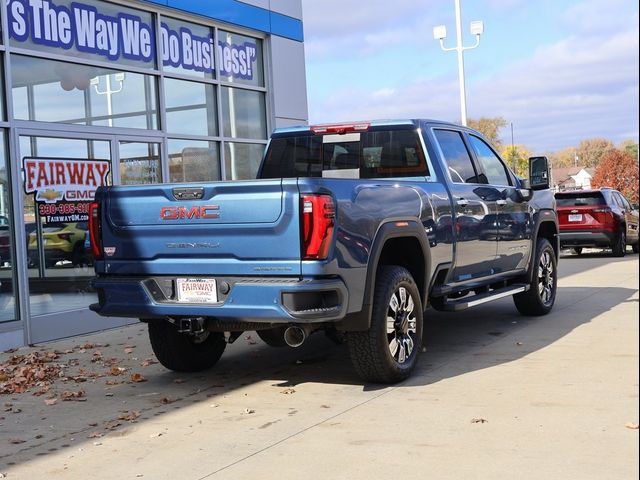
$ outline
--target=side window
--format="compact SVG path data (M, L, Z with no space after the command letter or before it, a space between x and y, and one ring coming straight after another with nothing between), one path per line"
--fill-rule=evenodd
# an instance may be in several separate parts
M469 135L470 142L482 167L485 172L489 184L494 185L507 186L511 184L504 165L500 159L486 143L481 139L473 135Z
M624 198L621 194L617 192L613 192L612 196L613 196L617 204L618 204L620 208L625 209L629 208L630 207L626 205L626 202Z
M362 153L361 178L367 178L420 177L429 175L426 159L419 142L419 137L415 130L385 130L362 133Z
M459 132L448 130L433 130L440 147L447 165L451 180L455 183L479 183L478 178L469 153Z

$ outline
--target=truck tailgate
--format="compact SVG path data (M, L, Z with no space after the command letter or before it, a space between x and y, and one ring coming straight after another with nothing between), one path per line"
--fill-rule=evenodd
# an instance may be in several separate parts
M296 180L277 180L264 181L218 182L202 186L195 184L112 187L97 194L103 195L102 234L104 253L104 273L129 275L170 274L217 275L300 275L301 267L300 259L299 198Z

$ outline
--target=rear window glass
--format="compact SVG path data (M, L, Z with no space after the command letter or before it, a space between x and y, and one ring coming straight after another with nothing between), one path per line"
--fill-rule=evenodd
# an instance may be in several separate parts
M261 178L329 177L338 178L373 178L425 176L429 175L426 160L420 144L420 140L415 130L392 130L321 136L319 135L272 139L262 169Z
M556 202L558 207L573 206L584 206L601 205L606 204L604 197L600 192L574 192L572 193L566 193L556 194Z

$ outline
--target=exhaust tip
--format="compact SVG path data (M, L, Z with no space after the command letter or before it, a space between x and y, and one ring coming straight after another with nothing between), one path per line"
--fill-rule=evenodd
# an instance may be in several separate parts
M284 339L286 344L291 347L297 347L301 346L304 342L306 338L306 333L304 329L298 326L290 326L285 330L284 335Z

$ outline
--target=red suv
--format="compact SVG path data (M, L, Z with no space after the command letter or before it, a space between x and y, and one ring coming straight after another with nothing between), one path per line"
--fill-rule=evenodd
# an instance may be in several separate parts
M583 190L559 192L555 194L560 231L560 242L561 248L572 248L577 254L581 253L583 247L598 247L611 248L615 256L625 256L626 245L631 245L634 253L638 253L639 243L638 229L639 219L637 206L633 207L621 193L611 188L603 188L595 190Z

